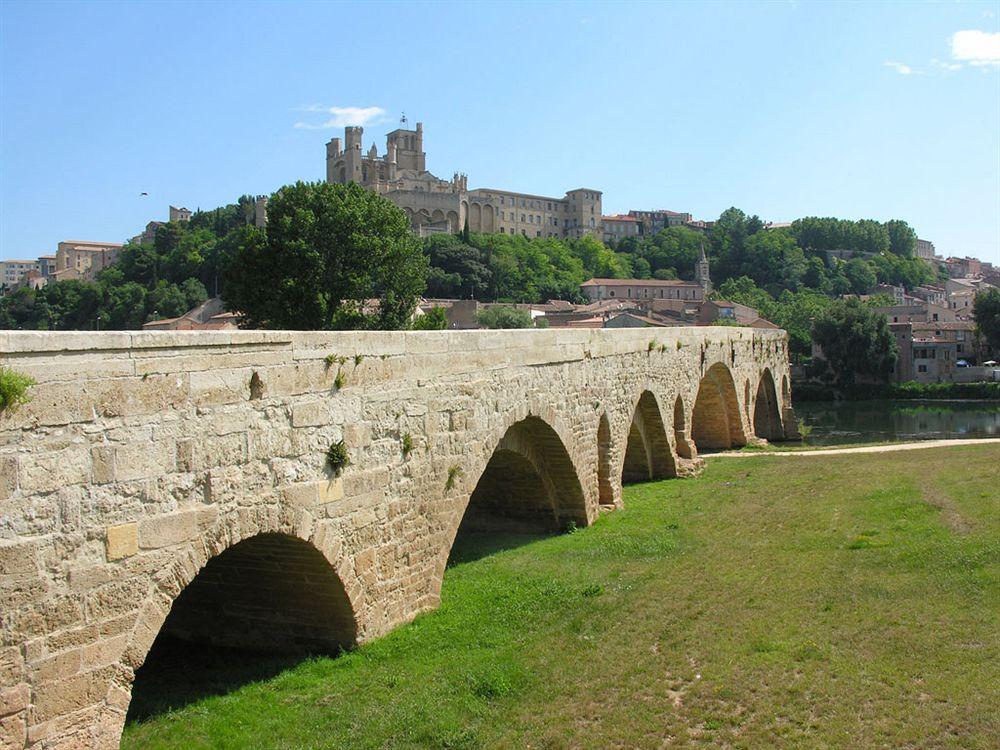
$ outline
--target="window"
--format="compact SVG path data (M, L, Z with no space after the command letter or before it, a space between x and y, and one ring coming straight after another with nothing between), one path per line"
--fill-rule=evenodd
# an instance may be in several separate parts
M609 293L610 298L611 297L615 297L615 291L611 290Z
M628 288L627 292L627 296L630 297L632 296L631 292L632 292L631 288Z
M926 373L927 371L927 366L922 364L918 366L918 372L922 373Z
M525 214L522 213L520 219L522 223L525 222Z
M541 231L539 230L537 231L536 232L536 237L541 237L542 235Z

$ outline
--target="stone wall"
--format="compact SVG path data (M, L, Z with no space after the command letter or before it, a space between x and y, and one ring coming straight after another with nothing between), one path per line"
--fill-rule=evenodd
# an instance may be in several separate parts
M755 406L746 402L767 372L779 389L767 406L790 426L786 337L782 331L707 327L666 329L328 333L247 331L225 332L0 333L2 364L36 378L29 403L0 421L0 747L117 747L134 675L161 629L211 640L224 631L234 642L268 624L257 610L255 628L223 627L239 613L253 610L253 597L233 587L242 570L261 593L283 590L293 618L274 622L273 631L304 642L353 645L384 633L437 604L446 560L470 498L495 454L481 490L487 515L503 511L497 487L506 482L546 496L554 525L591 523L601 508L621 505L621 473L633 422L651 473L689 474L698 468L696 401L704 389L699 414L744 439L752 439ZM215 621L199 622L197 606L166 619L182 591L187 601L224 602ZM351 464L336 478L325 467L326 449L343 439ZM327 615L318 622L294 616L296 600L321 596Z

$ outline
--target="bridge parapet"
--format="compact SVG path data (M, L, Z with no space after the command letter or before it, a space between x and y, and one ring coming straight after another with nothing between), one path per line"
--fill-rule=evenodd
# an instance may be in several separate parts
M31 402L0 418L0 672L9 716L0 721L1 745L116 747L136 672L160 632L194 635L200 618L214 616L197 604L214 599L228 602L226 625L247 603L227 595L226 582L249 559L260 572L262 595L278 590L279 570L329 570L330 582L322 591L335 629L319 633L306 608L283 613L280 627L300 626L303 641L354 644L386 632L438 603L442 573L467 507L484 498L478 523L492 522L512 488L519 488L518 521L545 516L550 524L591 522L604 507L621 505L621 475L650 477L689 473L698 466L698 442L725 447L754 440L755 425L764 425L773 438L790 419L786 334L736 327L610 330L461 331L461 332L0 332L1 364L32 376ZM324 461L329 446L343 440L351 463L335 477ZM215 639L242 644L240 628L222 628ZM271 569L259 562L286 555L301 562Z

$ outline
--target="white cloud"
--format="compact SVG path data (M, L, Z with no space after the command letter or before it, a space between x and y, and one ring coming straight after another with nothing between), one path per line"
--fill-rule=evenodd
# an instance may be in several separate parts
M958 63L944 62L934 57L930 62L931 66L940 70L952 72L962 69L962 65Z
M902 63L894 61L885 61L884 66L891 68L901 75L909 75L914 72L912 68Z
M321 123L296 122L294 127L298 129L324 129L339 128L347 126L362 126L378 122L387 114L383 108L374 106L368 107L330 107L314 104L302 108L302 111L320 113L331 115L329 119Z
M952 56L955 60L968 63L975 66L1000 65L1000 32L990 33L977 30L963 30L955 33L951 39L951 48Z

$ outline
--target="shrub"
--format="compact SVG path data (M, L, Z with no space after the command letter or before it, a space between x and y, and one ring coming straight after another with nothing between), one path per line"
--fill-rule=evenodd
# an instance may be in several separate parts
M506 306L495 306L484 309L477 314L477 322L481 328L494 329L520 329L532 327L533 323L531 315L527 310Z
M449 468L445 487L446 491L450 491L454 486L457 478L461 476L463 472L461 468L458 465L454 465Z
M340 475L345 467L349 465L350 461L344 441L341 440L330 445L326 454L326 465L335 477Z
M29 376L17 372L9 368L0 366L0 414L16 411L19 406L28 402L30 398L27 394L28 388L36 384L35 380Z

